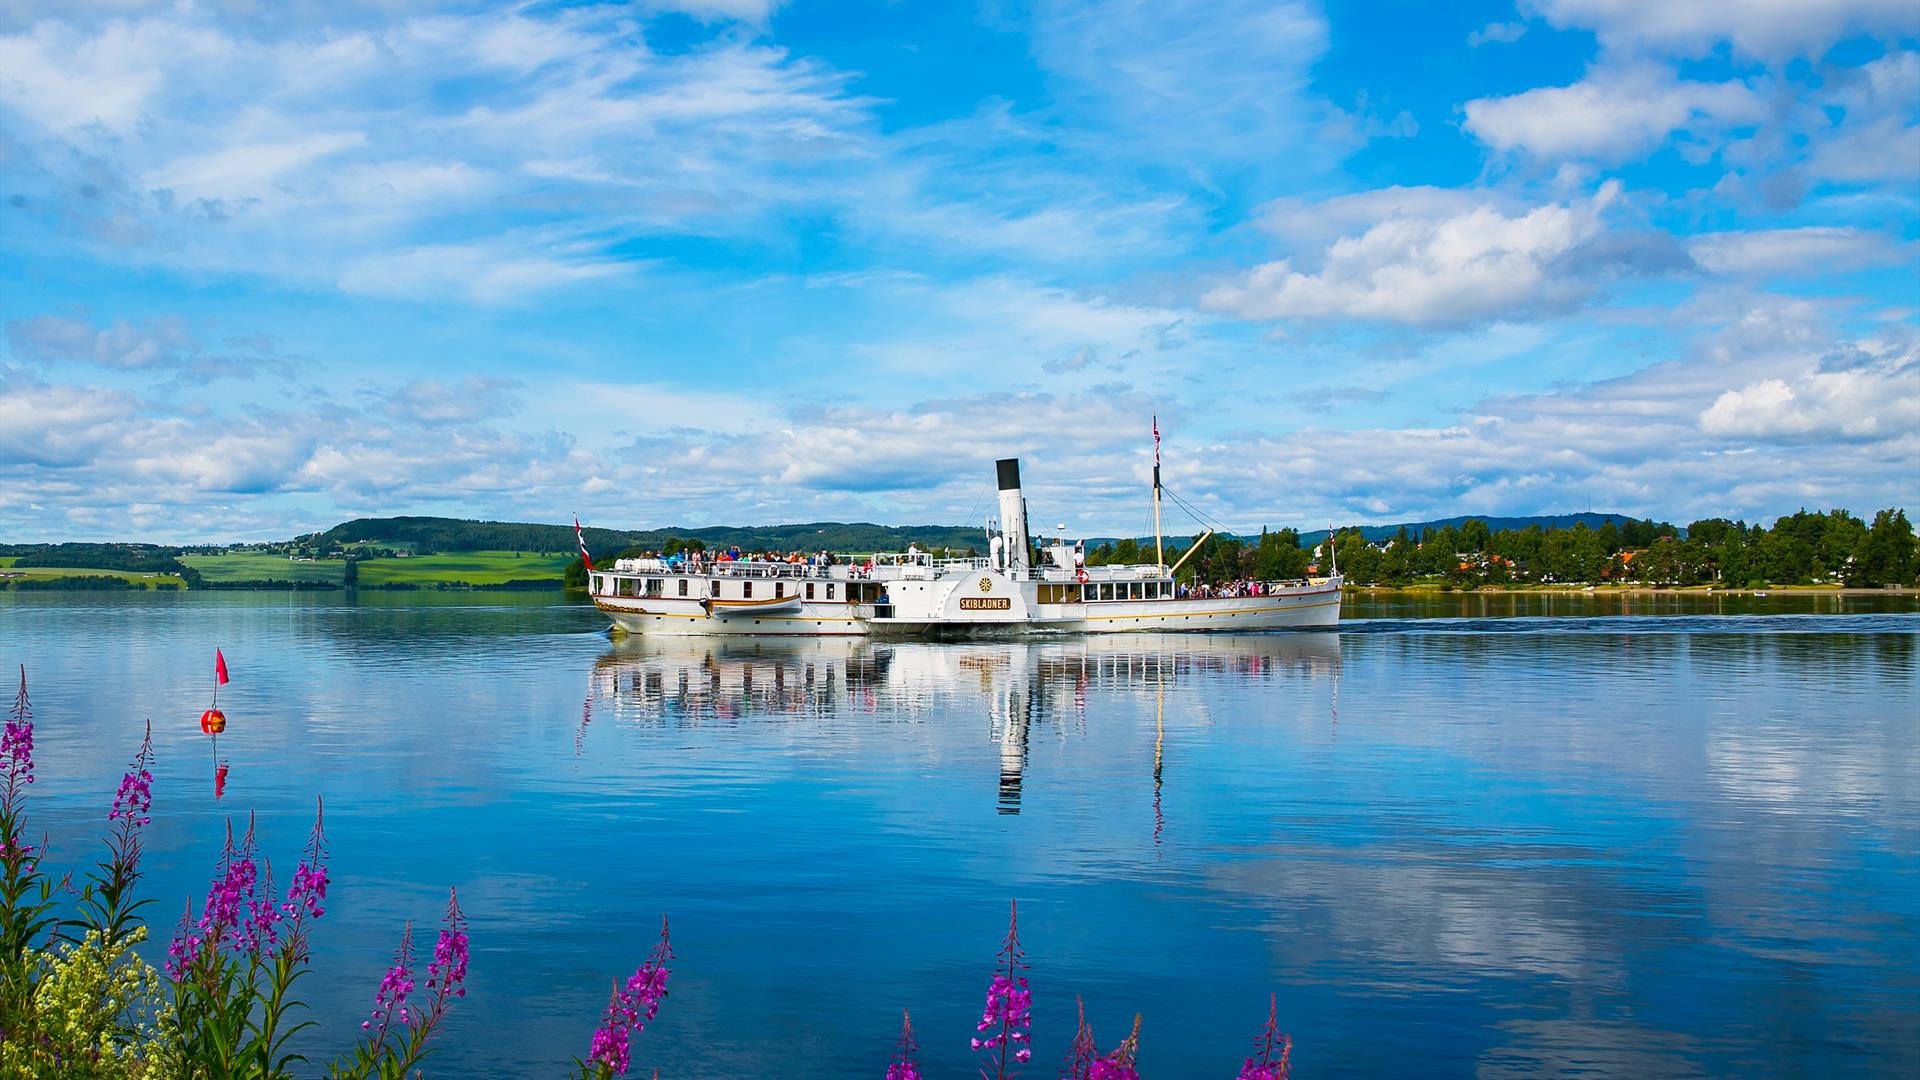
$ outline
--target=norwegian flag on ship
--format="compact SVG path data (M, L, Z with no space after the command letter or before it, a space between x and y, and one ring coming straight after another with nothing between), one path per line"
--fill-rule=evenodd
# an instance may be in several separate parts
M585 545L582 527L576 515L575 516L576 538L580 554L586 569L591 572L595 569L586 545Z
M1155 463L1156 467L1160 465L1161 459L1161 437L1157 425L1157 413L1152 417L1152 425L1154 444Z

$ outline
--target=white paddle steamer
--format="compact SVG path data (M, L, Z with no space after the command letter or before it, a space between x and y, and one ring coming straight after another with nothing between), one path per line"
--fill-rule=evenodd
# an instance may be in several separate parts
M1334 626L1339 618L1341 579L1338 574L1298 580L1241 583L1230 595L1194 595L1176 583L1183 560L1168 567L1157 538L1154 564L1086 566L1083 542L1032 542L1016 458L997 462L1000 522L988 526L988 558L937 559L917 550L801 562L742 559L627 559L589 573L591 599L621 632L652 635L861 635L963 637L1043 633L1245 630ZM1161 488L1156 464L1154 492L1157 532ZM1210 529L1187 552L1197 551Z

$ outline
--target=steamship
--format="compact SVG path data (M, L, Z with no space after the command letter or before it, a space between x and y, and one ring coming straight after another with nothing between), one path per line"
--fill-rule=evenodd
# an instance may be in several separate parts
M1084 541L1040 540L1030 535L1017 458L997 461L999 520L988 524L986 558L936 558L922 551L844 555L808 562L737 559L626 559L588 573L591 599L620 632L649 635L823 635L953 637L1141 631L1233 631L1334 626L1340 613L1340 575L1244 584L1231 595L1194 595L1177 583L1184 557L1169 567L1157 535L1154 564L1086 566ZM1154 491L1156 534L1159 529L1160 486L1156 464ZM1189 557L1213 530L1188 549Z

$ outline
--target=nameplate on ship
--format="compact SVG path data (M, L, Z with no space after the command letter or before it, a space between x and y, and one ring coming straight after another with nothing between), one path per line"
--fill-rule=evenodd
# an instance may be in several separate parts
M1004 597L964 597L960 599L959 606L961 610L1009 610L1011 606L1010 598Z

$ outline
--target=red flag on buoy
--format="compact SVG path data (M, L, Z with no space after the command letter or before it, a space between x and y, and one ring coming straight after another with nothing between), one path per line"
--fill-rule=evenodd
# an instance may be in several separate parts
M216 647L216 667L215 667L217 683L223 685L229 682L228 669L221 650Z
M218 763L216 768L214 793L217 801L223 796L228 774L229 767L228 763L223 761Z

